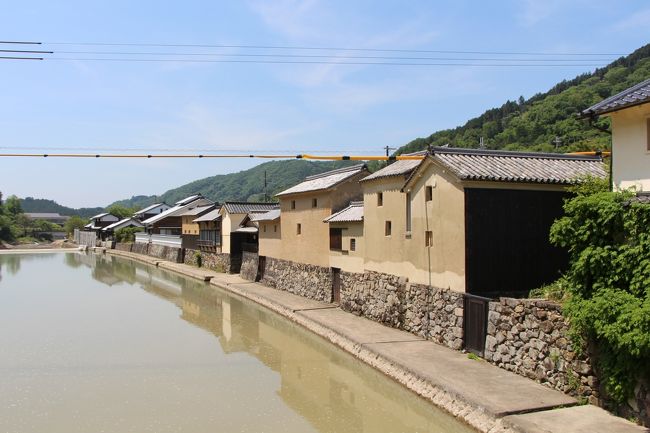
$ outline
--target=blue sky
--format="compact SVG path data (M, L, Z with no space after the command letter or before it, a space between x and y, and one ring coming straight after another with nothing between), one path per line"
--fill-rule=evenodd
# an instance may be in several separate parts
M60 149L90 152L95 149L175 149L195 154L194 148L217 153L251 152L379 154L386 145L397 146L440 129L454 127L504 101L544 91L557 82L594 69L590 66L544 67L380 66L325 64L250 64L162 62L110 62L47 60L40 62L0 62L0 153L19 151L56 153ZM582 53L628 53L649 42L650 6L647 1L528 0L491 2L465 1L386 1L282 0L157 2L153 1L82 1L49 2L35 1L4 4L0 20L0 40L27 40L48 42L42 47L57 51L56 57L81 57L59 51L144 51L206 53L209 49L185 47L171 48L52 45L59 42L75 42L300 46L386 49ZM5 194L50 198L68 206L102 206L134 194L157 194L198 178L242 170L258 164L259 160L124 160L0 159L0 190ZM269 50L211 49L226 54L269 53ZM395 52L366 52L361 55L403 55ZM409 56L445 57L441 54L405 54ZM325 54L348 55L348 51L329 51ZM285 54L306 54L298 50L284 50ZM468 54L455 57L478 57Z

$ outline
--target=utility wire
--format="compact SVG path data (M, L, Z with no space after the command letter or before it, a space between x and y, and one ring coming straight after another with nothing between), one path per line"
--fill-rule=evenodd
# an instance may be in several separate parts
M559 63L537 64L503 63L499 64L481 63L441 63L437 62L433 63L409 62L364 62L360 61L348 62L308 60L304 61L294 60L250 60L228 59L173 59L139 58L108 58L86 57L49 57L44 60L53 61L82 61L105 62L140 62L145 63L149 62L156 63L230 63L253 64L311 64L346 65L370 65L393 66L455 66L478 67L574 67L597 66L603 66L603 63Z
M406 49L374 48L342 47L296 46L266 45L244 45L222 44L184 44L150 43L111 43L89 42L42 42L43 44L54 45L81 46L118 46L141 47L185 47L208 48L227 48L250 49L304 50L312 50L374 52L426 53L459 54L477 54L500 55L536 55L545 56L558 55L593 56L597 55L608 56L621 56L626 53L595 53L573 52L529 52L507 51L482 51L476 50L472 51L458 50L428 50Z
M449 57L414 57L392 56L372 56L350 55L321 55L299 54L275 54L253 53L198 53L194 52L190 53L182 52L137 52L115 51L60 51L32 51L36 53L107 55L145 55L174 56L201 56L205 57L209 56L220 57L254 57L277 58L312 58L335 59L368 59L391 60L425 60L448 61L513 61L536 62L568 62L609 61L614 60L611 58L574 59L566 58L541 58L537 59L523 58L481 58L473 57L469 58Z
M335 156L329 156L302 154L293 155L281 154L200 154L196 155L186 154L165 155L155 154L142 154L138 155L122 154L48 154L20 153L0 153L0 158L5 157L66 158L141 158L151 159L154 158L177 159L224 159L247 158L270 159L297 159L320 160L345 160L366 161L375 160L379 161L392 160L422 160L424 155L373 156L349 156L345 155Z

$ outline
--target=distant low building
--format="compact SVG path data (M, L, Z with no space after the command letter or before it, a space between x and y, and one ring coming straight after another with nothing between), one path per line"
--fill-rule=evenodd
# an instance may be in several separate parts
M638 192L650 192L650 78L596 104L588 108L581 113L583 117L595 119L601 116L610 117L612 134L612 183L617 190L633 188Z
M161 203L157 203L149 206L134 213L133 217L141 221L142 221L160 214L168 210L171 206L167 205L167 204L163 202Z
M32 213L28 212L24 214L30 219L33 220L42 220L53 223L61 225L65 224L65 222L71 217L61 215L58 213Z
M102 238L106 239L112 237L116 231L125 228L131 228L129 227L138 228L144 228L144 225L137 219L133 217L129 217L109 225L105 227L101 230L102 234Z

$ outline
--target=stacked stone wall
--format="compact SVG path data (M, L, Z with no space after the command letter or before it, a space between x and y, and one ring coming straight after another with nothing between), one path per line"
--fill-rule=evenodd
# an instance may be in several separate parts
M485 356L486 360L498 366L567 393L587 398L593 403L598 403L598 384L588 356L577 354L568 336L569 324L562 314L560 305L543 300L502 298L497 302L490 302L489 306Z
M218 272L229 272L230 268L230 255L223 253L213 253L202 251L200 251L201 259L201 266ZM183 262L188 265L194 266L198 266L197 257L197 250L191 249L185 249Z
M367 271L363 273L342 272L341 305L342 309L398 329L404 330L455 349L461 349L463 345L463 294L446 289L440 289L418 284L410 284L406 278L377 272Z
M181 248L177 248L161 245L154 244L150 244L148 250L148 255L166 260L173 262L180 263L182 258L182 252Z
M244 251L242 257L242 262L240 272L241 277L247 280L251 281L255 281L258 272L259 254L255 253Z
M149 243L141 243L137 242L133 244L132 249L131 251L135 253L140 254L147 255L148 253L149 247Z
M267 257L263 276L261 283L274 288L287 291L294 294L321 301L328 302L332 302L332 277L331 270L328 268Z
M132 243L115 243L115 245L114 249L122 251L131 252L134 244Z

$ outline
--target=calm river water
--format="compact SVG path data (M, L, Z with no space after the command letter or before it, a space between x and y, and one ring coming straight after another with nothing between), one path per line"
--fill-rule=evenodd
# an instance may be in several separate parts
M329 343L269 311L209 286L165 271L115 257L78 253L0 254L0 432L14 433L177 432L199 433L230 432L428 432L467 433L473 431Z

